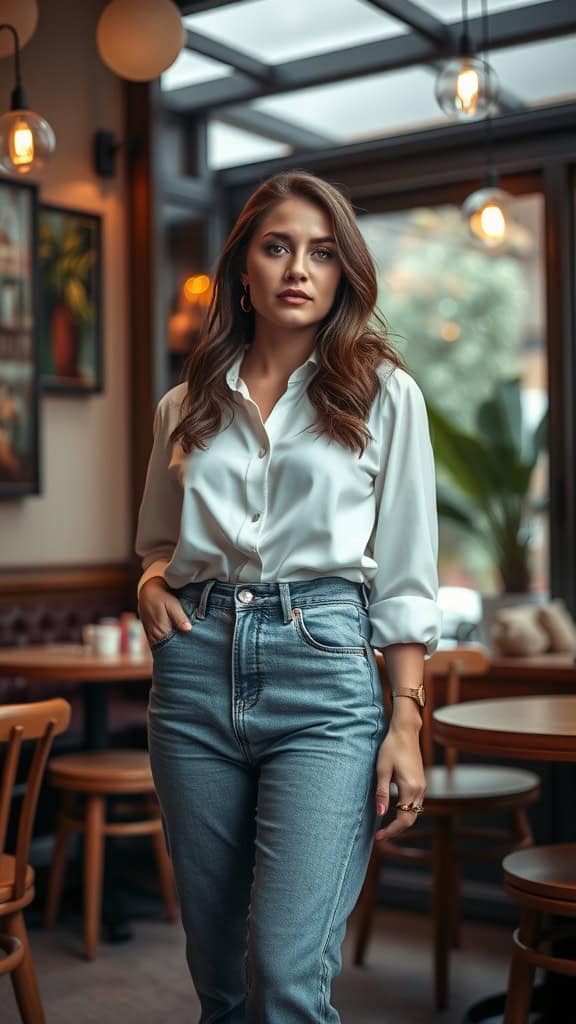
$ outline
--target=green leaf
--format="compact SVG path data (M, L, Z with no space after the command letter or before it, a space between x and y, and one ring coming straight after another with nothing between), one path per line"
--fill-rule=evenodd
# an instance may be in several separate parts
M520 454L522 445L522 421L521 382L519 378L508 379L496 382L494 394L480 405L477 412L477 423L479 434L485 438L492 446Z

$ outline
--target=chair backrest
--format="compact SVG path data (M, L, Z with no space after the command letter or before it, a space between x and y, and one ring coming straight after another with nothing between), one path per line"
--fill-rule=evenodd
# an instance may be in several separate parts
M16 798L15 787L23 743L34 740L34 747L25 778L25 792L17 818L15 857L16 861L13 900L23 895L28 857L39 793L47 761L54 737L67 729L70 719L71 706L65 699L54 699L35 703L0 706L0 744L6 748L0 751L2 768L0 774L0 855L5 852L5 842L12 809Z
M449 705L458 702L460 698L460 684L463 678L487 674L490 666L490 658L487 649L479 644L467 644L448 649L437 649L424 663L424 682L427 694L427 702L423 714L423 723L420 736L423 761L428 765L433 763L432 713L435 705L434 676L446 675L445 705ZM390 714L389 685L387 679L384 656L376 650L376 658L384 690L385 703ZM458 758L456 748L445 748L445 762L447 766L453 766Z

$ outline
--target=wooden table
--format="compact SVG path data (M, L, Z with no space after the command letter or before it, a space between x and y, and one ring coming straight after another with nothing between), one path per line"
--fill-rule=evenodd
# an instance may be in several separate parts
M107 744L107 684L151 679L152 659L148 651L140 658L127 655L108 657L90 654L80 645L60 644L0 648L0 675L20 677L36 681L70 681L82 684L84 708L84 740L86 749L103 749Z
M435 740L447 746L454 746L462 751L506 758L562 762L576 762L576 696L547 695L470 701L438 709L433 714L433 731Z
M436 740L444 745L457 747L460 751L503 758L536 760L562 764L570 763L570 772L558 768L559 807L567 808L566 828L574 829L576 813L574 806L574 771L572 766L576 763L576 696L547 695L504 698L463 702L433 712L433 733ZM543 998L543 1004L553 1010L573 1004L574 998L574 979L548 975L543 989L537 992L536 999ZM470 1009L467 1021L497 1020L495 1014L504 1010L505 996L501 995L485 1000ZM560 1017L552 1019L564 1020L561 1008Z

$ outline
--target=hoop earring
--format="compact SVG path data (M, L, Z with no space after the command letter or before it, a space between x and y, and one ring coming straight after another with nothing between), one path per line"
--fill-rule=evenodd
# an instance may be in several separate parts
M249 293L249 285L244 286L244 291L241 297L240 302L241 309L246 313L250 313L253 308L250 302Z

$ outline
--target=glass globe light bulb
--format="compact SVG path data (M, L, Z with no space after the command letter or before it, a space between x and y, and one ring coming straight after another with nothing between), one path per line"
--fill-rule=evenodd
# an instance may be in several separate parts
M465 201L462 207L462 213L467 220L469 229L474 238L481 240L488 247L497 247L507 240L510 216L509 211L510 196L502 190L496 187L486 187L471 194Z
M55 135L49 123L39 115L27 109L9 110L0 117L0 168L8 173L25 175L40 168L55 150Z
M498 83L496 74L487 62L476 57L466 56L449 62L445 65L436 80L435 87L436 100L443 111L450 116L455 116L461 120L470 120L483 117L490 113L497 113Z

